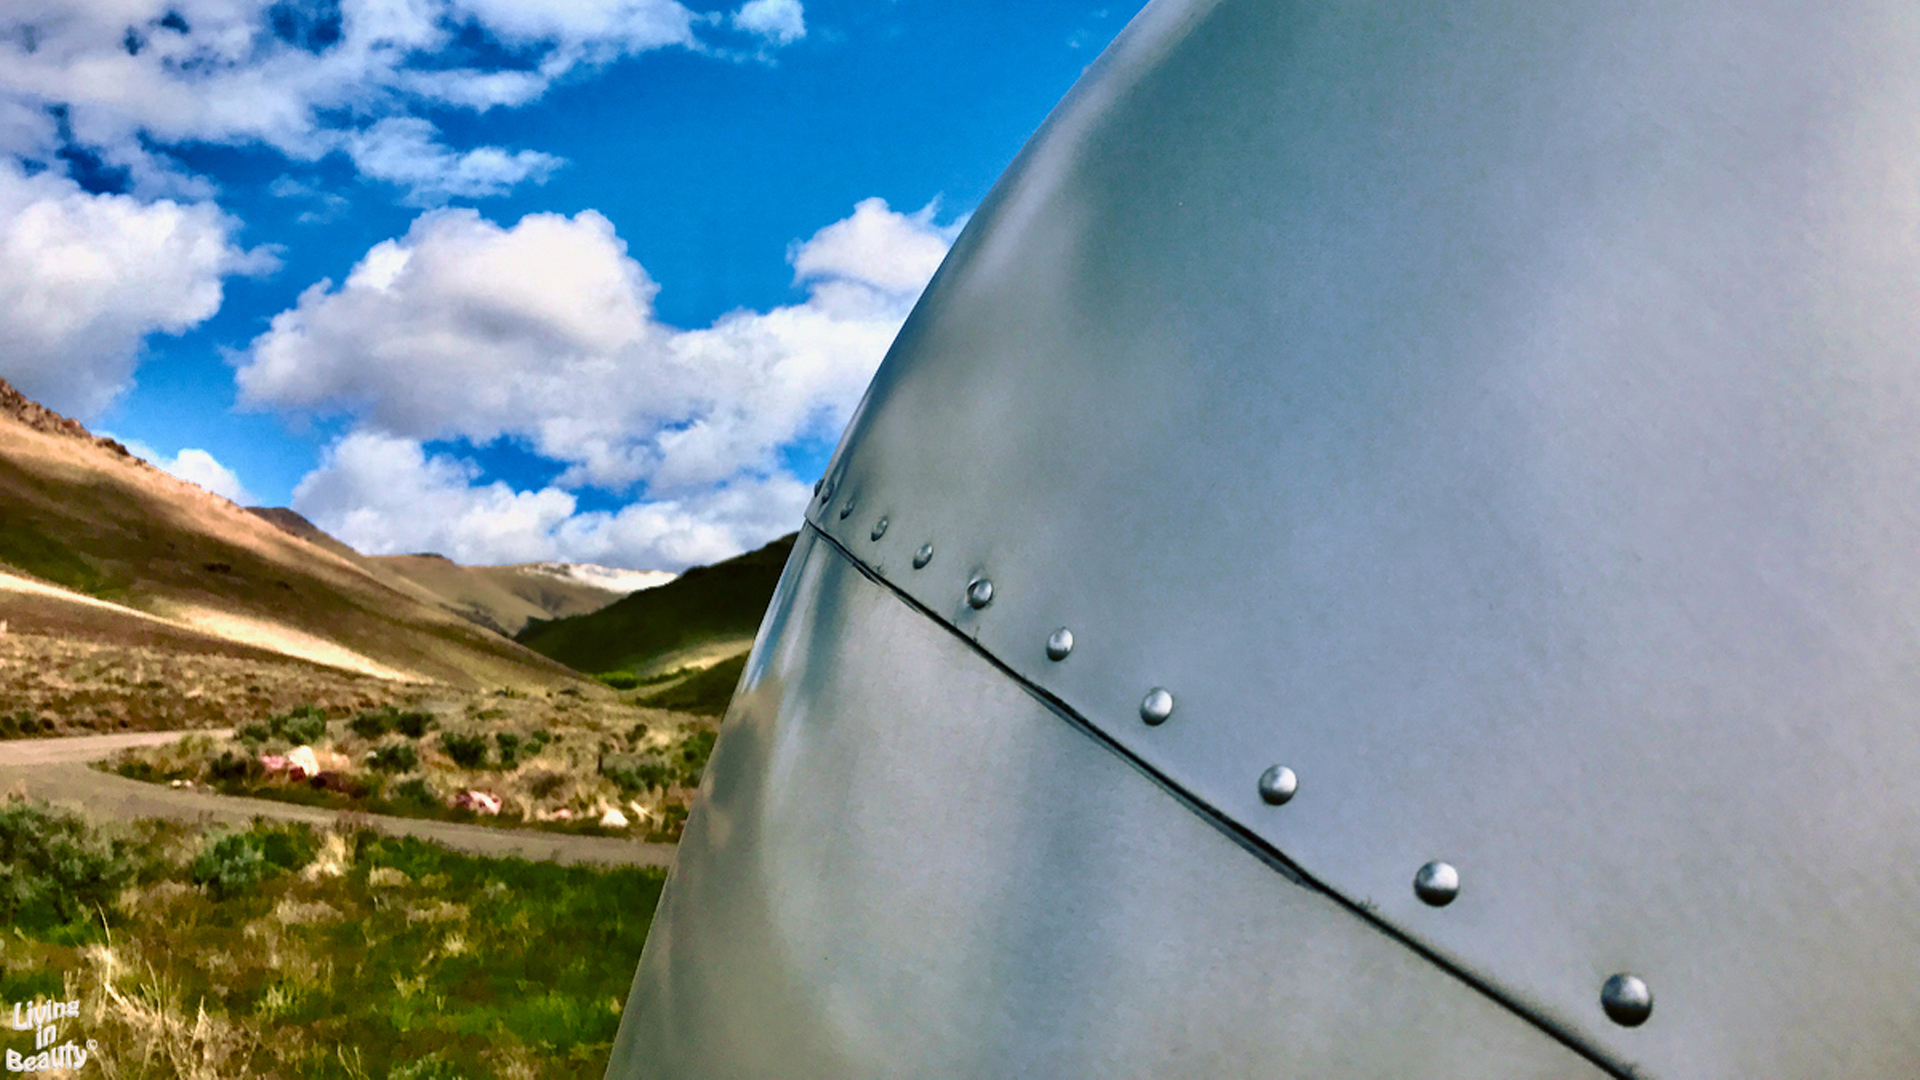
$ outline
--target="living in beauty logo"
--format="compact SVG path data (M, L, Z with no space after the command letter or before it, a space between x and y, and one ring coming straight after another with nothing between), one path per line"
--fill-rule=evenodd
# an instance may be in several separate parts
M70 1039L60 1044L57 1021L77 1019L79 1014L78 1000L62 1002L48 1001L31 1003L15 1002L12 1009L12 1030L34 1032L33 1053L23 1053L9 1046L4 1053L5 1068L11 1072L38 1072L56 1070L77 1070L86 1064L97 1046L96 1040L86 1039L84 1047Z

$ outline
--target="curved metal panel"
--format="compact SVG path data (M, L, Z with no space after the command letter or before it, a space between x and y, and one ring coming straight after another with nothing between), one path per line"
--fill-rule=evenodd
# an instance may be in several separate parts
M1145 11L1061 106L976 215L879 370L809 518L865 564L1200 801L1257 834L1308 874L1611 1058L1653 1075L1920 1076L1920 617L1920 9L1905 0L1543 4L1473 0L1436 4L1159 0ZM1642 979L1654 1008L1637 1028L1610 1021L1601 994ZM1420 898L1413 879L1431 861L1456 869L1450 903ZM1263 799L1258 778L1274 763L1293 769L1298 791L1281 805ZM1142 722L1155 687L1172 697L1165 722ZM1073 638L1061 660L1046 645L1061 627Z
M865 576L840 553L808 531L797 545L716 748L635 980L608 1076L628 1080L646 1077L1134 1077L1568 1078L1606 1074L1323 895L1276 873L947 631Z

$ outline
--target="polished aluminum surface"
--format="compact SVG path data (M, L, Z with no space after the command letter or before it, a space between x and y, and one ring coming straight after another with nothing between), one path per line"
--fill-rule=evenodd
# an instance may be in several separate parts
M883 515L875 523L870 534L870 541L879 541L885 534L889 525L889 518Z
M969 606L975 609L983 609L992 602L994 595L994 587L991 581L985 578L976 578L969 583L966 592L966 599Z
M912 558L912 565L914 569L922 569L931 562L934 554L934 546L929 543L921 546Z
M1443 907L1451 903L1457 898L1460 888L1460 880L1457 868L1443 861L1431 861L1420 867L1413 880L1414 892L1422 902L1435 907Z
M1615 1022L1628 1027L1638 1026L1650 1018L1653 1006L1653 997L1650 989L1642 979L1630 974L1620 973L1610 976L1602 988L1601 1000L1604 1011Z
M1158 725L1163 723L1171 716L1174 709L1174 699L1172 694L1163 687L1155 687L1148 692L1142 700L1139 709L1140 718L1148 725Z
M1277 764L1270 767L1261 774L1258 781L1258 790L1263 801L1271 805L1283 805L1292 799L1297 791L1298 785L1297 776L1291 768Z
M1079 83L971 220L882 365L829 470L905 535L940 537L941 564L907 577L889 541L862 551L834 521L820 524L928 610L1308 875L1606 1056L1653 1076L1920 1076L1920 747L1920 302L1920 7L1907 0L1772 0L1731 13L1719 0L1289 4L1203 0L1151 3ZM1629 1030L1594 1008L1595 988L1624 969L1660 988L1659 1015ZM1471 887L1441 912L1407 888L1409 872L1438 851L1472 872ZM1312 788L1276 815L1246 778L1279 745ZM1158 727L1138 722L1142 686L1177 687L1181 717ZM966 582L989 566L1003 596L985 617L960 601ZM1071 663L1050 663L1032 644L1063 624L1082 631ZM1795 776L1792 799L1754 778Z
M1598 1080L1606 1074L1324 894L1294 883L1073 723L1044 705L965 642L866 577L849 560L807 531L797 543L715 747L632 988L607 1074L612 1080L945 1078L1085 1080L1307 1076L1365 1080Z
M1055 661L1063 660L1071 654L1074 644L1073 634L1069 628L1059 627L1049 637L1046 644L1046 653L1049 659Z

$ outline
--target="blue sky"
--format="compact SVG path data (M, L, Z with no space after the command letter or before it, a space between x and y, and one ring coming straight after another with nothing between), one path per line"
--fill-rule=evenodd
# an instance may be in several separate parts
M471 564L553 558L670 570L727 555L791 529L849 411L944 249L1029 134L1138 7L1138 3L755 0L713 9L664 0L37 0L0 9L0 297L0 376L178 473L243 501L292 506L366 552L438 550Z

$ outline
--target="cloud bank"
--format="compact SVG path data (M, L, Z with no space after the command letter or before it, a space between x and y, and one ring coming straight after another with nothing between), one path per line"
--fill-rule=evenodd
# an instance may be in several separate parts
M904 215L871 198L788 252L806 300L764 312L736 311L697 331L669 327L653 313L656 285L601 214L532 214L505 228L469 210L429 211L402 237L372 247L342 283L315 283L234 361L243 406L292 413L347 413L356 424L295 492L295 508L353 545L375 552L441 550L464 561L497 562L560 558L667 570L728 555L798 524L811 485L780 470L779 450L799 440L830 438L843 427L889 344L961 225L936 223L937 206ZM479 445L507 437L566 467L554 485L534 493L478 483L475 466L424 451L424 442L460 439ZM644 489L644 500L616 514L577 513L573 490L587 485L618 493Z
M424 206L503 195L519 184L542 182L565 163L536 149L484 145L454 148L423 112L447 109L477 111L527 104L569 73L649 51L674 48L729 55L704 39L731 27L763 52L805 37L804 11L798 0L749 0L735 12L697 13L675 0L27 0L0 6L0 298L0 372L57 409L92 417L129 386L147 335L181 333L211 317L221 304L225 276L269 271L276 263L270 251L241 249L232 239L240 224L214 205L214 187L167 151L186 144L265 146L298 163L344 154L362 178L398 187L404 202ZM331 196L305 218L321 221L342 211L345 200Z
M306 162L334 152L346 153L365 175L402 184L420 201L451 185L517 182L540 174L552 161L535 152L483 146L458 152L442 146L419 112L444 107L476 111L527 104L572 71L671 46L713 52L698 31L724 17L700 15L672 0L127 0L36 0L0 8L0 150L27 159L50 160L65 139L94 149L109 166L128 170L143 194L176 193L194 181L147 147L191 142L264 145ZM767 47L789 44L805 36L804 11L796 0L749 0L729 22ZM394 118L409 121L404 131L382 130ZM396 136L407 144L396 157Z
M46 171L31 176L0 159L0 298L0 351L6 374L23 392L60 411L86 416L96 414L129 384L143 340L150 333L178 334L208 319L220 306L225 275L268 272L278 264L271 251L244 251L231 242L238 223L209 202L141 201L125 195L88 193L70 180Z

